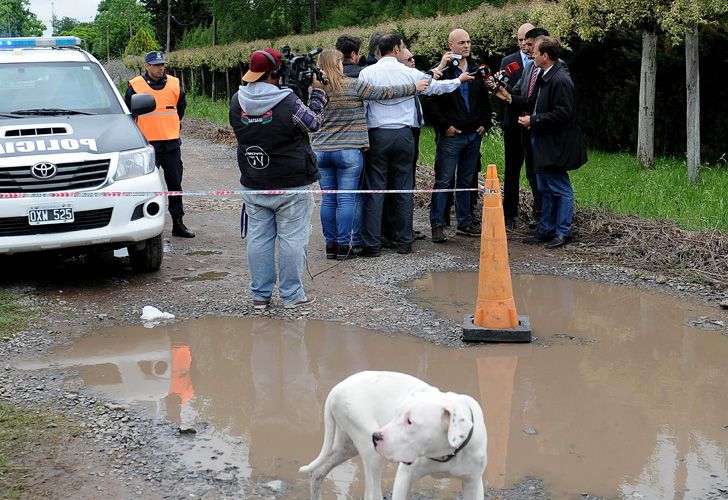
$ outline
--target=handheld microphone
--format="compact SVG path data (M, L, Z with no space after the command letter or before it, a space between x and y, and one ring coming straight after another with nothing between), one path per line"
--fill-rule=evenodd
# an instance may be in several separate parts
M471 76L479 76L484 79L488 78L491 74L491 70L488 66L484 64L480 64L479 67L472 71L467 73Z
M494 78L495 84L494 88L491 90L494 95L502 85L509 93L512 93L512 88L509 84L512 75L520 70L520 67L518 63L514 61L506 65L503 70L497 73Z

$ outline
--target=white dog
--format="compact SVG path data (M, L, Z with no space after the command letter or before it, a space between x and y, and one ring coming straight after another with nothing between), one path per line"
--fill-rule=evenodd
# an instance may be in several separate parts
M412 376L394 372L365 371L353 375L336 385L329 393L324 408L325 429L322 450L317 458L298 472L310 472L310 495L313 500L321 499L321 482L334 467L359 454L364 465L365 481L365 500L382 500L381 479L385 460L400 462L393 487L392 500L402 500L408 498L412 482L426 475L437 477L455 477L463 480L463 500L482 500L484 496L483 475L487 461L487 434L481 407L472 397L451 392L445 393Z

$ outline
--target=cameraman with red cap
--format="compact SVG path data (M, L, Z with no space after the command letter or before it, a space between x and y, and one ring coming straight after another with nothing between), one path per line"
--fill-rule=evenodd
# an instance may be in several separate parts
M308 107L288 88L280 88L280 80L284 68L280 52L267 48L253 52L249 61L249 69L243 77L243 83L231 100L229 119L238 141L237 155L243 190L288 190L286 194L261 194L245 192L243 196L245 216L247 216L247 253L254 309L263 310L269 307L276 280L275 244L278 239L278 275L280 295L286 309L313 304L314 297L305 293L301 279L305 268L306 254L311 229L310 220L315 201L309 187L319 179L315 155L310 145L308 133L319 129L323 121L325 107L328 101L322 85L314 74Z

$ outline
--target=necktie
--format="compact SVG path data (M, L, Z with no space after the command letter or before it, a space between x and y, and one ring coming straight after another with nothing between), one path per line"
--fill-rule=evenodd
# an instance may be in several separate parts
M531 77L528 90L528 97L530 98L532 94L535 87L535 85L539 72L539 68L534 68Z

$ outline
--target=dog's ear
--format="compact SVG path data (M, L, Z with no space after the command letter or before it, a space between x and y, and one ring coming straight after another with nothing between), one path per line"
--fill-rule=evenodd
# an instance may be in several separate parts
M473 423L467 402L450 397L445 406L445 412L449 414L448 441L451 447L458 448L467 438L473 427Z

